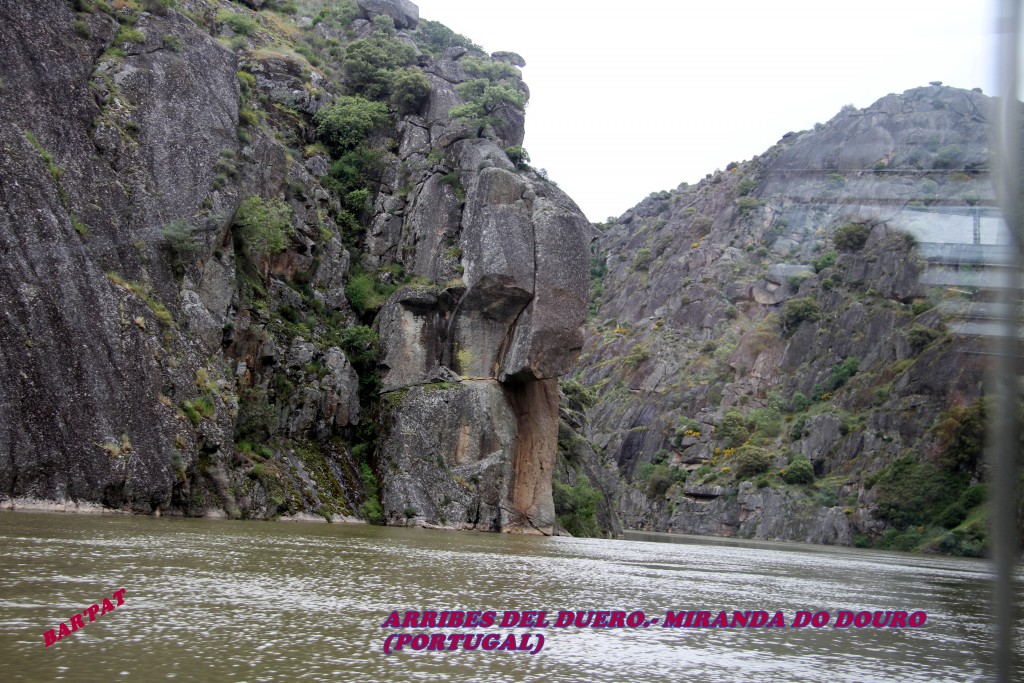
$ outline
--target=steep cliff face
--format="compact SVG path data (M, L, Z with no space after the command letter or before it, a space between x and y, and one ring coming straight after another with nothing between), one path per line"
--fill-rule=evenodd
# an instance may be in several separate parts
M975 242L994 243L997 220L987 172L989 99L979 93L934 86L884 98L865 110L847 109L816 130L788 134L763 155L713 173L696 185L653 195L604 228L595 257L596 304L577 377L592 404L578 423L590 461L615 474L619 485L605 492L616 503L624 527L827 543L941 547L952 552L978 553L984 532L979 441L984 347L977 338L957 335L956 308L986 300L982 287L948 287L950 254L965 265Z
M201 0L104 2L47 0L39 3L0 2L0 180L0 305L5 323L0 330L0 497L8 501L90 502L137 511L263 517L299 513L549 531L554 520L550 480L557 433L557 376L570 369L582 344L590 227L569 197L504 151L522 144L525 89L512 52L489 56L437 23L420 21L418 7L404 0L304 4L311 17L284 3ZM474 87L486 80L502 97L486 102Z
M383 342L381 381L386 409L381 471L385 514L397 521L406 511L429 522L487 528L552 532L555 519L550 485L557 437L557 377L571 370L583 342L582 323L586 311L588 247L592 229L569 198L537 174L518 172L501 147L521 143L521 132L511 139L457 139L467 129L446 115L456 96L452 86L466 78L457 61L466 51L457 47L448 51L433 71L447 76L434 82L425 114L415 128L430 131L430 138L417 136L409 145L407 199L382 193L377 202L399 207L374 238L373 252L402 265L413 275L434 283L462 274L444 285L402 288L385 303L376 325ZM431 147L452 139L442 159L430 163ZM458 177L456 188L443 178Z

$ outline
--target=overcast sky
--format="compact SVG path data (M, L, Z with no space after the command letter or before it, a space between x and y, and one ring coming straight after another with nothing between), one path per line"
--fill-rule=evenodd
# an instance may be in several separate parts
M651 193L701 179L705 174L765 151L787 132L806 129L832 118L845 103L864 108L883 96L938 81L962 88L980 87L992 95L995 81L990 69L995 48L993 0L859 0L840 4L823 0L753 0L610 2L575 0L416 0L421 18L439 21L490 51L511 50L525 57L524 79L531 89L524 144L535 167L542 167L577 202L592 222L619 215Z

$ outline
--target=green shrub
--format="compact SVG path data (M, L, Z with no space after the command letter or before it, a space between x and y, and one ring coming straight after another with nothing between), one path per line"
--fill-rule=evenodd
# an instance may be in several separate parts
M443 174L440 179L442 183L444 183L454 188L462 188L461 175L461 170L457 169L445 174Z
M385 524L385 519L383 509L378 498L374 497L365 500L360 508L360 513L363 519L372 524L381 525Z
M971 473L975 471L984 454L986 431L986 413L987 405L985 400L980 399L967 406L951 406L938 417L935 429L937 444L940 449L938 461L941 467L949 471Z
M841 363L834 367L830 374L826 379L823 385L823 393L826 391L831 392L844 386L849 379L859 371L859 359L851 357L846 359Z
M314 117L319 137L337 151L342 152L352 150L363 143L370 131L383 125L390 120L387 108L383 103L370 101L361 97L339 96L334 103L319 110Z
M933 306L930 302L926 300L920 301L914 301L911 305L911 309L914 316L918 316L930 310Z
M766 471L771 467L771 456L765 449L750 445L746 445L737 449L733 457L734 471L737 479L745 479Z
M743 217L748 216L761 206L761 201L754 197L746 196L741 196L736 201L740 216Z
M255 76L248 72L244 71L239 71L235 74L239 83L240 93L240 97L243 102L250 100L255 92L256 84Z
M650 354L649 350L642 344L637 344L632 348L630 352L623 360L624 364L630 367L635 367L649 358Z
M704 235L708 234L714 222L713 218L709 216L705 216L698 216L693 219L692 224L699 234Z
M637 470L634 479L639 482L645 482L649 480L657 468L657 464L652 462L653 463L643 463Z
M812 262L812 266L816 273L819 273L825 269L834 265L837 259L838 255L836 251L829 251L822 255L820 258L816 259Z
M967 518L967 510L958 501L945 508L938 516L935 521L938 525L948 529L951 529L961 524Z
M379 353L378 347L379 338L376 332L370 327L361 325L346 328L342 333L341 344L350 363L354 365L370 366L377 360Z
M793 394L789 404L789 412L794 413L802 412L808 409L812 402L802 393L798 391Z
M411 34L419 49L437 59L448 47L459 46L472 50L483 51L480 47L464 36L453 31L439 22L428 20L420 20L416 30Z
M254 195L243 201L236 214L234 223L239 227L238 238L252 257L257 258L282 251L286 245L286 237L294 231L291 221L291 208L279 199L263 199Z
M190 422L194 425L198 424L201 419L201 415L196 409L190 401L185 401L181 407L183 412Z
M788 484L808 484L813 482L815 478L815 473L812 465L806 458L800 457L795 459L787 465L782 476L783 480Z
M794 294L798 292L801 285L812 276L808 273L798 273L788 278L788 287L790 292Z
M829 173L826 178L826 182L831 189L839 189L845 186L845 177L839 173Z
M879 474L875 488L879 517L890 521L899 527L913 526L929 524L952 503L956 502L967 488L969 481L967 475L958 475L941 470L928 462L919 462L911 456L903 456Z
M916 550L924 540L924 535L915 528L910 528L902 531L895 529L890 529L886 531L881 540L879 545L883 548L908 552Z
M362 462L360 465L360 479L363 486L366 497L361 507L361 513L363 518L367 521L373 524L383 524L385 520L383 510L379 498L379 489L377 479L368 463Z
M653 498L662 498L668 490L674 483L685 481L687 472L683 469L672 469L666 464L660 464L655 466L654 470L647 479L647 495Z
M966 489L959 500L960 504L968 510L972 509L986 502L988 495L988 484L977 484Z
M746 442L750 435L743 414L737 410L730 410L723 417L721 423L717 426L716 433L716 437L722 441L726 447L733 448L737 447Z
M385 159L379 152L362 145L343 153L332 163L329 175L320 182L345 199L346 207L339 217L338 223L349 230L359 232L363 230L363 226L353 219L358 216L362 216L366 207L364 199L369 197L368 185L375 182L384 167ZM366 191L362 196L352 192Z
M409 67L393 72L389 78L389 87L390 93L389 102L401 114L412 114L420 111L429 97L431 90L430 83L421 71L413 67Z
M343 203L347 209L356 213L360 214L366 210L369 198L369 189L364 187L349 192L345 194Z
M592 537L600 534L596 516L597 506L601 499L601 493L593 488L585 477L579 476L576 485L569 485L553 480L553 495L555 511L560 526L574 536L581 537Z
M567 380L560 383L560 386L565 396L565 405L570 409L579 412L584 411L594 405L597 399L595 393L576 380Z
M802 438L806 432L807 417L802 415L793 420L788 435L791 441L796 441Z
M639 271L647 271L653 261L653 256L651 250L645 247L637 251L632 263L633 269Z
M361 12L355 1L356 0L334 0L323 8L314 20L314 23L323 23L327 26L344 31L351 31L351 25L354 20L360 18Z
M937 151L933 164L935 169L944 169L957 168L960 164L962 160L962 151L959 145L953 144L940 147Z
M870 229L866 224L852 223L847 223L836 229L833 238L836 248L840 251L845 251L850 252L857 251L863 248L870 234Z
M270 401L266 389L259 386L243 388L239 395L239 401L238 416L236 422L236 436L240 438L246 438L256 441L266 440L275 431L277 420L277 413Z
M208 396L199 396L192 403L194 407L203 417L208 419L212 418L215 412L215 405L213 399Z
M751 410L747 418L747 424L748 428L759 436L770 437L775 437L782 433L783 427L783 419L781 414L777 409L769 407Z
M373 100L383 100L389 98L394 91L395 81L398 71L414 63L416 58L415 48L389 36L384 31L379 31L372 36L354 41L347 46L345 51L344 68L348 83L354 92Z
M501 108L510 107L519 111L523 110L527 101L527 95L519 90L517 85L520 75L518 68L510 64L483 59L465 58L460 61L460 66L473 78L456 86L456 90L466 103L455 107L448 113L454 118L481 131L487 126L496 124L494 116Z
M757 182L752 178L748 177L744 177L738 184L737 188L739 196L746 196L757 186Z
M375 295L373 282L369 275L365 273L361 273L353 276L345 286L345 293L349 303L353 309L363 315L372 308L375 301Z
M125 43L134 43L141 44L145 42L145 37L142 32L127 26L121 26L114 39L114 43L119 45Z
M235 33L246 36L251 36L258 30L259 26L258 22L253 18L242 14L233 12L229 10L223 9L217 13L217 20L228 25Z
M838 503L838 496L833 488L825 488L818 492L817 499L818 504L828 508L835 507Z
M460 67L469 75L474 78L487 80L493 82L511 78L519 78L521 74L517 67L506 62L494 61L485 58L481 59L472 57L466 57L459 61Z
M165 34L162 39L162 43L164 48L172 50L174 52L181 52L185 47L184 43L179 36L172 34Z
M920 324L914 324L907 333L905 338L909 347L917 354L943 335L940 332Z
M517 168L521 168L529 164L530 157L527 151L521 146L511 146L505 149L505 151L510 160Z
M807 321L813 322L819 320L820 316L820 310L816 302L813 297L804 297L787 300L784 304L780 320L783 332L792 333L802 322Z
M173 254L180 259L186 258L198 252L202 245L195 235L195 228L186 220L177 220L164 225L162 229L162 234Z
M243 106L239 108L239 124L242 126L257 126L259 122L259 115L255 110L247 106Z

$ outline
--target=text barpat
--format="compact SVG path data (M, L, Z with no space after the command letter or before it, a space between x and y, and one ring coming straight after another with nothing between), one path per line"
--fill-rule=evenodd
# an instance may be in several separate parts
M98 612L100 617L124 604L125 587L113 592L112 597L116 602L116 606L109 600L104 598L101 604L93 604L80 613L73 615L70 619L71 627L69 628L66 623L62 622L58 629L51 629L43 633L46 648L79 629L84 627L84 618L88 617L90 623L95 621Z

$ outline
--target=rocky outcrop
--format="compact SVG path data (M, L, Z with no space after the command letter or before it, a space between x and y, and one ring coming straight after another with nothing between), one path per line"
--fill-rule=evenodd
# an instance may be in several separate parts
M396 29L415 29L419 21L419 7L408 0L357 0L357 4L367 17L371 20L377 16L387 16L393 19Z
M863 111L849 108L813 130L788 134L767 152L669 192L656 193L602 229L599 263L608 272L594 283L599 294L577 377L594 399L578 426L581 436L599 449L594 459L617 478L618 508L624 527L837 544L904 543L976 554L984 530L952 512L938 525L939 508L917 524L929 530L921 536L895 510L925 503L892 498L901 471L893 463L908 454L929 463L949 445L950 429L966 429L963 415L977 408L982 389L981 341L951 334L951 321L939 313L968 290L935 290L923 254L959 253L945 242L974 242L995 224L993 191L987 175L989 99L979 92L932 86L885 97ZM946 471L959 488L948 504L984 475L975 448L965 469Z
M319 515L328 519L364 518L553 533L555 523L551 484L558 425L557 376L570 370L581 347L590 226L570 199L526 166L517 168L503 150L522 141L523 109L512 102L476 128L452 119L450 110L464 101L455 87L469 78L459 62L466 57L523 65L513 52L489 57L470 44L438 47L416 32L420 10L408 0L358 0L359 17L348 6L329 8L318 18L262 15L271 3L199 0L149 13L132 4L0 3L0 48L6 54L0 86L0 249L0 305L6 317L0 336L0 501L53 500L153 512L260 517ZM387 123L372 130L354 167L317 132L319 112L356 88L341 60L347 45L366 37L414 46L406 75L420 89L419 73L431 86L425 103L392 105ZM500 78L512 88L528 93L514 68ZM373 20L390 16L399 33ZM348 291L364 293L350 305Z
M422 522L552 533L555 522L551 485L557 438L558 412L556 377L570 370L582 345L582 325L586 312L585 281L591 228L572 201L551 184L531 173L516 172L496 143L489 140L459 140L446 149L445 165L430 169L410 192L403 219L378 250L402 263L408 251L398 244L423 244L424 252L408 258L409 269L425 276L462 272L463 278L450 288L401 290L388 301L378 317L377 328L383 341L382 382L395 415L423 415L423 395L412 387L448 385L453 376L470 396L485 397L515 417L514 438L491 436L490 447L467 451L454 436L441 438L427 451L441 469L431 476L407 477L406 452L423 453L421 444L394 436L406 422L396 416L387 429L382 480L385 513L398 522L410 505ZM438 424L474 430L461 401L431 402ZM440 477L466 478L458 467L472 466L481 484L455 498L448 487L422 484ZM465 194L464 208L452 202L452 195L438 179L449 168L458 169L459 191ZM449 266L429 256L441 252L457 266ZM461 500L458 513L450 506ZM408 157L415 164L417 152Z
M5 496L92 500L148 512L168 504L174 477L176 411L160 399L186 400L194 391L192 376L203 361L202 346L184 336L160 300L177 309L177 287L160 258L160 225L197 210L214 178L219 149L233 146L238 101L234 57L178 15L142 17L136 28L147 41L134 47L118 68L93 56L113 40L118 23L104 14L83 19L89 40L76 34L69 4L54 2L0 4L0 47L5 53L0 125L3 208L0 220L4 267L0 269L0 304L6 315L1 340L4 386L0 393L2 444L0 475ZM229 423L221 419L198 437L213 450L231 439ZM159 35L170 35L191 48L180 53L145 48L159 45ZM174 92L174 99L154 100L148 92ZM155 275L152 285L138 285L147 270Z
M385 401L392 404L384 424L385 436L381 447L386 459L381 481L384 491L382 501L385 511L394 522L408 518L438 524L499 531L508 528L512 521L513 465L511 455L517 440L518 422L497 381L484 380L419 386L386 395Z

